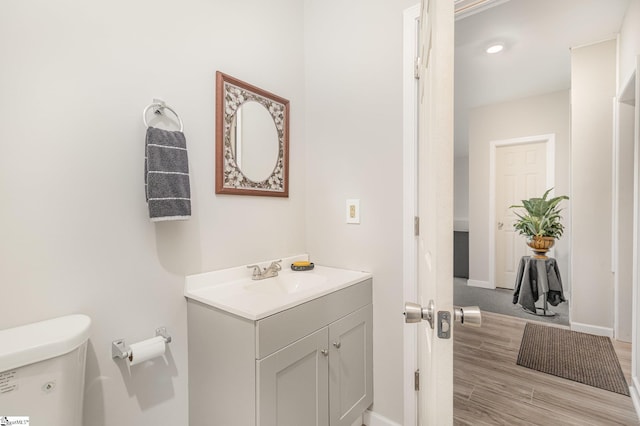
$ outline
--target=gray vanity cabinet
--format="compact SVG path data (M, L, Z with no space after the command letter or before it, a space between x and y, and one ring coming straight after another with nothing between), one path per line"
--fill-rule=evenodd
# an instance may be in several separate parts
M370 304L257 362L258 387L257 402L259 426L311 425L350 426L353 422L372 402L372 305Z
M372 283L369 279L267 317L254 321L231 314L187 298L189 339L189 425L290 426L310 425L319 426L349 426L373 401L372 370Z

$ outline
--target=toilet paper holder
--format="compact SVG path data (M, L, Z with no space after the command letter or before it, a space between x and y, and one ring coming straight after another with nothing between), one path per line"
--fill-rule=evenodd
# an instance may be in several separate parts
M112 358L116 358L123 359L130 358L132 354L130 347L126 344L124 339L119 339L112 342ZM170 343L172 340L171 336L167 333L166 327L158 327L155 332L155 336L162 336L166 344Z

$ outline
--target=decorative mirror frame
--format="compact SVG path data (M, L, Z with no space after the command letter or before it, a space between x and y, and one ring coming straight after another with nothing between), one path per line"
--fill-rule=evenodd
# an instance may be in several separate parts
M216 193L223 194L249 195L283 197L288 197L289 141L289 101L283 98L218 71L216 75ZM254 101L263 105L272 117L277 131L279 150L278 157L272 173L265 180L257 182L248 178L237 165L231 142L231 131L236 111L246 101Z

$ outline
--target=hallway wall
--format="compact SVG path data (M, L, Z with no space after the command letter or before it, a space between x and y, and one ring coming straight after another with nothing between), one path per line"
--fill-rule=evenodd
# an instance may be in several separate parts
M454 158L454 230L459 231L468 231L469 227L469 156L459 156Z
M571 96L572 138L571 161L571 201L572 293L571 314L572 328L597 334L612 335L614 318L613 279L611 259L612 193L612 145L613 123L612 100L616 93L616 39L590 45L571 50L571 77L572 85ZM602 242L594 245L594 241Z
M476 281L486 286L494 285L489 281L489 237L488 233L489 217L489 150L491 141L554 133L556 138L555 179L555 195L569 194L570 134L570 117L569 90L558 92L481 107L471 110L469 124L469 251L470 255L469 276L470 281ZM571 278L569 274L569 245L571 230L569 223L572 206L571 202L564 202L563 221L566 227L565 234L556 244L555 253L565 288L570 291L571 287Z
M618 78L620 88L626 83L636 66L636 56L640 54L640 0L630 0L629 7L625 16L623 22L620 32L620 44L619 48L620 52L619 56L620 60Z

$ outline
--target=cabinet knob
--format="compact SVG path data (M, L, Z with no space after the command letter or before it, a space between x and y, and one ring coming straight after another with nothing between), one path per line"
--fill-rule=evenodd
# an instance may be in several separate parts
M333 346L338 349L341 347L341 343L339 342L333 342Z
M328 350L324 349L322 350L321 351L321 352L324 356L328 356Z

